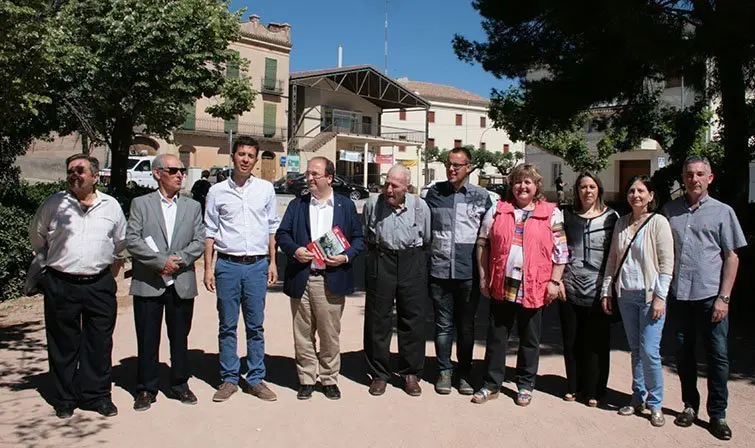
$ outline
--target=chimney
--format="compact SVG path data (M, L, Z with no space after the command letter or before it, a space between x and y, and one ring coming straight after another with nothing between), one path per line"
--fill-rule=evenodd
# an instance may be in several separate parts
M338 63L337 67L340 68L343 66L343 46L339 44L338 49Z

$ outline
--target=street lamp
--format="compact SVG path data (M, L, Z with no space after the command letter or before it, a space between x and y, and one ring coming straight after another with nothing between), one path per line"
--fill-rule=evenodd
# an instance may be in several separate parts
M477 147L479 150L480 146L481 148L482 140L486 132L494 128L493 127L493 126L486 128L482 133L480 137L479 142Z

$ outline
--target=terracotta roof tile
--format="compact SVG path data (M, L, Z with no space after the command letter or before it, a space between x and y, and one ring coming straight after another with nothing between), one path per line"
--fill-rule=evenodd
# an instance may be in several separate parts
M445 100L452 102L466 102L488 106L489 101L488 99L468 91L449 86L444 85L418 81L409 81L403 80L401 81L409 91L416 92L422 97L430 99Z

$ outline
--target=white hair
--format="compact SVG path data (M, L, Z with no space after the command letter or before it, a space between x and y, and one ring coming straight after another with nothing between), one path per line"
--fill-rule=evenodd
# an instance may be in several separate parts
M411 172L407 167L402 164L394 164L387 173L389 177L393 173L402 174L405 180L407 185L409 185L411 180Z

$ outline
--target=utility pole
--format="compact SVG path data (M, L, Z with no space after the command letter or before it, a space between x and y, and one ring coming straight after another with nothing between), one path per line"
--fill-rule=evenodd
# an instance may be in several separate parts
M385 0L385 11L384 34L384 70L386 77L388 74L388 0Z

